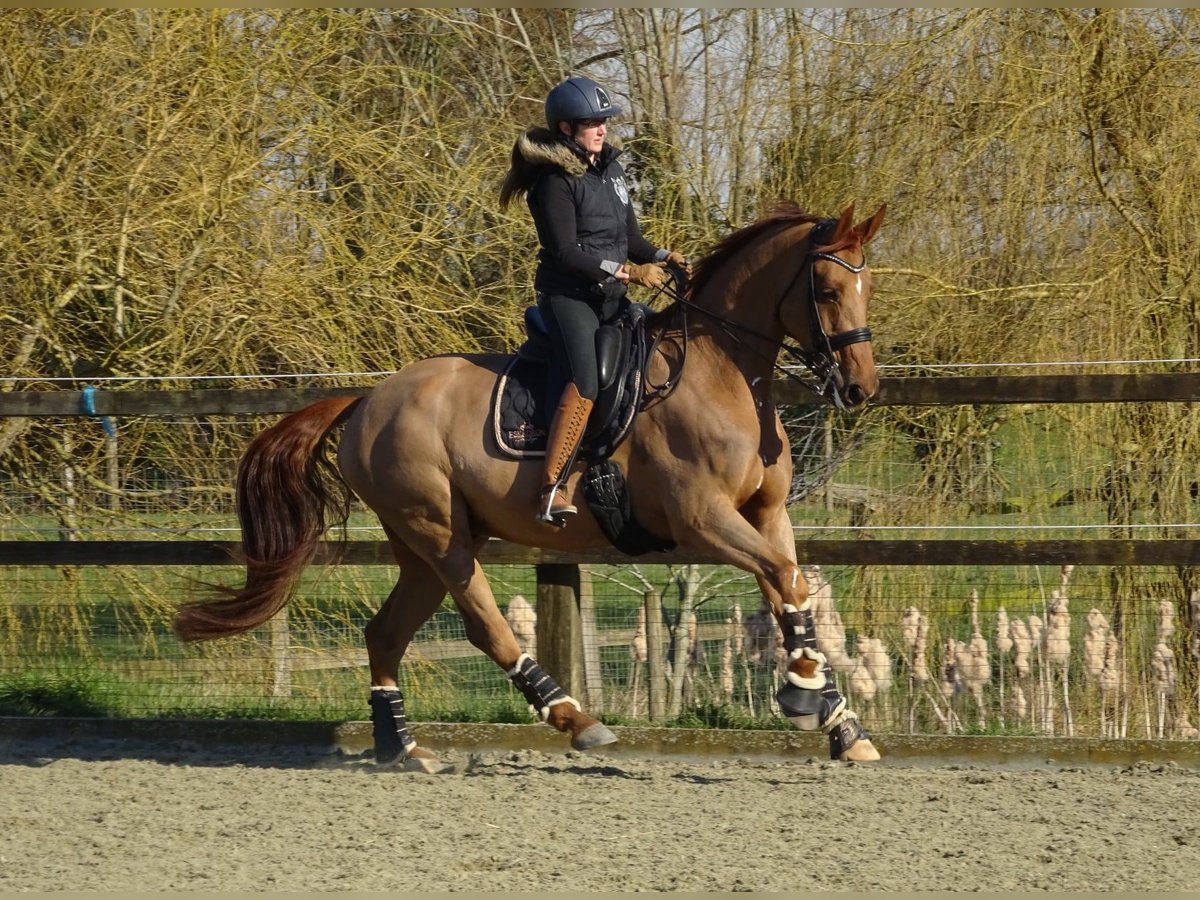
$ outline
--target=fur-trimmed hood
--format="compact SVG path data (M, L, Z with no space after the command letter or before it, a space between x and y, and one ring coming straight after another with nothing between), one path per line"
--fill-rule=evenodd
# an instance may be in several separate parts
M577 177L587 172L588 160L583 151L574 142L543 127L533 126L519 136L512 150L510 168L503 181L500 193L500 203L502 208L514 199L528 192L541 171L548 167L560 168L569 175ZM601 154L603 165L621 153L621 141L615 134L606 142Z

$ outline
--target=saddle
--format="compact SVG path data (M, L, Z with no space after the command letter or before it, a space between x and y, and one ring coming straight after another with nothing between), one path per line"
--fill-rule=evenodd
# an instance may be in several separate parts
M567 379L555 356L541 311L534 305L524 309L525 340L498 379L493 400L493 427L498 447L503 454L519 460L544 456L550 421ZM600 390L585 430L579 456L590 461L606 460L628 434L639 408L643 385L646 348L644 320L649 308L642 304L632 304L612 322L599 327L596 338Z
M633 518L625 480L619 465L608 458L628 435L640 409L644 383L648 344L644 324L649 308L643 304L631 304L616 319L599 327L596 337L600 389L582 439L578 457L586 463L584 482L588 505L612 543L628 555L673 549L675 545L646 532ZM501 454L516 459L545 458L549 424L567 379L553 350L545 323L536 305L524 309L525 340L497 379L492 398L492 431Z

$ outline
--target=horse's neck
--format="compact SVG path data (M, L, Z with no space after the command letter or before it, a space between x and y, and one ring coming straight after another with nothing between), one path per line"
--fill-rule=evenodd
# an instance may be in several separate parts
M751 441L756 433L758 442L745 445L744 450L765 461L777 460L781 447L776 432L776 407L773 395L773 366L779 347L779 338L767 341L739 332L736 327L727 332L716 320L704 314L689 310L687 348L679 378L678 390L667 397L672 406L693 416L696 410L705 410L698 424L692 423L702 433L707 429L729 430ZM736 322L761 334L770 334L768 322L742 318ZM718 440L720 446L732 447Z
M689 318L697 327L692 340L700 346L703 355L712 357L713 363L719 369L732 368L741 373L749 383L770 378L784 335L777 313L779 299L777 286L761 271L739 270L713 279L693 302L707 312L692 313Z
M719 383L739 378L751 386L770 381L779 341L768 342L738 330L726 331L714 320L697 321L698 316L692 314L689 318L689 346L686 367L690 369L702 368Z

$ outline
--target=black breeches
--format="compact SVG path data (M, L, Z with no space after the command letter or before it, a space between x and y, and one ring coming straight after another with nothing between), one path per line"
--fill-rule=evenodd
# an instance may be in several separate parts
M628 302L624 296L592 300L586 300L555 294L541 294L538 298L538 306L544 319L557 356L569 381L574 382L581 397L594 401L599 393L599 384L595 337L600 325L612 320Z

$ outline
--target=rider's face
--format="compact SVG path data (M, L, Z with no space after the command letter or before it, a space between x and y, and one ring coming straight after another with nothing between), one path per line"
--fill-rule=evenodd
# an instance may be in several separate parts
M593 156L599 153L602 149L607 131L607 120L602 118L576 121L573 130L574 139L585 152Z

